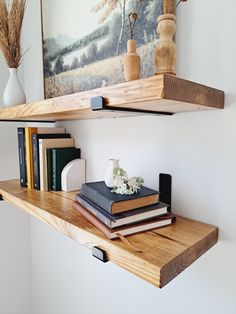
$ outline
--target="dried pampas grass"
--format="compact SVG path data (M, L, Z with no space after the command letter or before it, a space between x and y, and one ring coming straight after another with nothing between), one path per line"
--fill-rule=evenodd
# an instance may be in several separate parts
M20 39L21 41L21 32L22 26L25 10L26 4L26 0L12 0L10 5L8 5L8 0L0 0L0 49L2 52L7 64L9 68L18 68L21 62L22 57L21 46Z

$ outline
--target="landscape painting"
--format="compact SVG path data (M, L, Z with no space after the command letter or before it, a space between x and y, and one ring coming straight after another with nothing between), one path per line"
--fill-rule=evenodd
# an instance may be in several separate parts
M136 21L134 32L134 38L137 42L137 51L141 58L141 77L146 77L154 74L154 48L158 40L156 32L157 21L157 17L162 14L163 8L163 0L45 0L41 0L42 10L43 48L44 76L45 98L49 98L106 86L115 84L124 81L123 62L123 56L126 51L127 41L130 37L129 24L129 13L139 11L138 18Z

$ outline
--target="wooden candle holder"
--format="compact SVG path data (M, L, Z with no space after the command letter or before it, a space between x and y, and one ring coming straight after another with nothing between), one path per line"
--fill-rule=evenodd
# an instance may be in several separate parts
M173 37L176 31L176 16L172 14L165 14L158 17L157 22L158 20L157 32L160 37L160 41L155 49L154 55L155 57L156 74L161 74L166 73L176 75L176 63L177 51L176 46L173 40Z
M125 80L127 81L136 80L140 78L140 56L137 54L136 49L136 41L132 39L127 41L127 52L124 57L124 72Z

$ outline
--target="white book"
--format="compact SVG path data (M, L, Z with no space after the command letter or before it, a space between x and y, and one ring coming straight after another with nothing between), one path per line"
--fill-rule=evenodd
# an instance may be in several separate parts
M57 139L39 139L39 154L40 174L40 190L42 191L46 191L47 183L47 170L46 172L47 162L46 149L52 148L69 147L74 147L74 139L72 138L59 138Z

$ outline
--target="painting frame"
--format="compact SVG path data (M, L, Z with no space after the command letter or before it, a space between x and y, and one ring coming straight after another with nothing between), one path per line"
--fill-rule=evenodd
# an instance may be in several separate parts
M124 81L123 68L123 54L125 53L127 38L123 34L122 43L119 55L109 57L102 59L97 53L97 58L92 56L96 54L96 49L91 47L92 41L87 46L87 56L89 49L92 51L89 55L91 59L90 64L83 60L84 54L80 55L80 57L74 56L72 61L65 63L64 59L72 58L73 54L77 53L80 48L82 52L82 48L77 47L69 49L73 43L61 48L55 48L58 43L53 37L47 37L48 27L44 19L46 15L45 11L46 5L50 0L40 0L41 16L42 49L43 67L43 76L44 98L46 99L76 93L82 91L116 84ZM153 55L154 47L157 39L156 35L156 20L158 16L171 10L174 5L174 0L146 0L145 12L149 12L153 18L151 19L150 26L142 33L147 35L146 45L150 45L146 49L144 44L141 45L143 39L136 32L138 47L138 52L142 57L141 77L147 77L154 74L154 70ZM97 28L88 34L92 39L91 34L98 36L100 30L103 37L97 37L100 45L97 51L101 51L104 45L100 44L105 37L113 36L113 33L105 32L103 23L103 28ZM155 16L155 12L147 10L148 6L158 11L162 8L161 13ZM104 74L105 68L110 69L115 64L113 72L116 73L116 77L108 71ZM78 46L79 41L85 40L87 35L82 38L77 37L75 42ZM138 0L125 0L130 3L138 2ZM141 18L146 18L144 12L139 19L141 25ZM111 43L111 49L106 51L111 52L114 48ZM54 48L53 44L53 38L56 43ZM56 20L54 15L54 19L47 19L51 21ZM117 2L123 2L124 0L117 0ZM50 12L47 12L47 16L50 16ZM57 67L55 61L58 60ZM96 75L91 75L91 73L96 73ZM110 23L107 27L111 28ZM114 12L113 15L118 13ZM54 56L53 52L56 51ZM61 65L63 63L63 69Z

